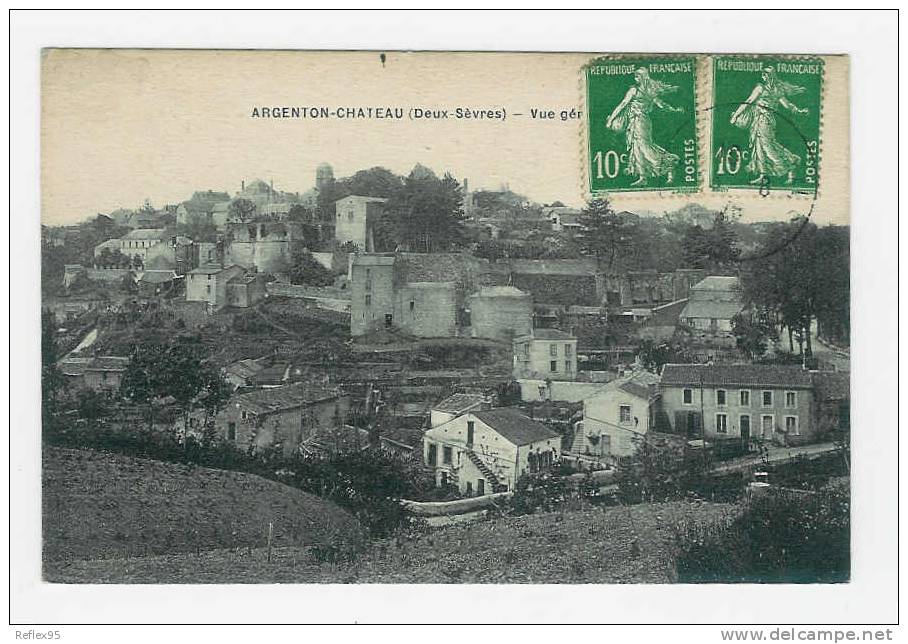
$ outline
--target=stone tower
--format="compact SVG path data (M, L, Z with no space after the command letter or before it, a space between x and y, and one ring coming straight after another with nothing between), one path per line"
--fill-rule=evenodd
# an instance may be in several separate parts
M321 163L316 170L316 174L315 189L321 191L326 187L334 183L335 180L332 166L327 163Z

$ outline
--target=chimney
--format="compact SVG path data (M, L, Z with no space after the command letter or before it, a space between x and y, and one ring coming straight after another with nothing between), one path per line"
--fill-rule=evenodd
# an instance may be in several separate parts
M245 181L243 180L241 180L241 192L245 191Z

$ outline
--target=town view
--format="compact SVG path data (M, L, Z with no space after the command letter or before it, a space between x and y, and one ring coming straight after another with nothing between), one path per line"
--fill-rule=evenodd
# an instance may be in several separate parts
M600 197L583 204L537 203L513 190L417 163L405 176L374 166L342 178L327 163L301 170L299 185L285 186L254 174L236 186L199 186L180 203L138 203L63 226L42 226L42 352L43 566L46 581L77 583L838 583L850 580L849 226L823 224L782 204L774 221L756 221L732 202L718 211L699 206L694 198L666 198L664 211L629 212Z

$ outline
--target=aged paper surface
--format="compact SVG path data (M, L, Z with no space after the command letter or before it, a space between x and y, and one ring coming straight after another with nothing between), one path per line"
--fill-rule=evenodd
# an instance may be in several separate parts
M417 163L473 181L476 188L498 188L503 183L539 202L556 201L578 206L588 194L585 129L585 92L582 68L598 57L594 54L380 52L289 52L102 50L45 50L42 79L42 217L45 223L63 224L84 213L126 207L146 196L154 202L177 201L202 186L234 189L242 179L255 173L285 189L308 188L318 163L331 162L338 177L377 165L402 173ZM848 59L844 56L826 56L823 86L820 187L813 214L820 222L848 223L849 150ZM684 199L715 209L741 201L746 219L776 218L786 210L804 211L802 199L760 199L705 190ZM404 118L350 117L252 118L253 110L285 107L343 109L404 109ZM677 207L678 197L671 203L644 194L613 194L613 206L656 212ZM454 118L456 109L506 111L506 118ZM713 82L708 67L700 70L700 108L707 108ZM701 157L708 157L708 118L701 125ZM426 118L410 120L412 107L430 112ZM531 111L554 112L553 118L534 118ZM448 118L433 117L432 110L448 110ZM562 111L576 114L562 121Z
M41 148L44 579L56 583L842 583L850 581L850 337L849 58L841 55L265 51L45 49L42 53ZM729 552L726 543L760 545Z

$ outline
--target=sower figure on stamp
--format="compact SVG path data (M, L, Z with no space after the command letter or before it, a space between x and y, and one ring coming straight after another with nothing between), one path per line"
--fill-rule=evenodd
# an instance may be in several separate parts
M775 113L777 104L796 114L807 114L808 108L799 108L789 101L788 97L804 92L804 88L779 79L773 67L764 67L762 75L762 82L757 84L746 101L740 105L731 116L730 122L734 125L750 131L749 144L750 159L745 167L749 173L758 175L750 184L762 184L769 177L786 177L786 184L792 184L795 171L801 160L799 156L795 154L781 144L776 137L776 120Z
M675 91L677 87L651 78L646 68L637 68L634 76L636 83L629 88L624 98L615 108L606 121L606 127L615 131L625 131L628 154L628 163L624 172L638 177L633 186L645 185L648 179L655 177L666 176L668 183L672 183L674 168L680 158L653 142L650 114L654 108L676 113L683 112L682 108L670 106L661 100L661 95Z

